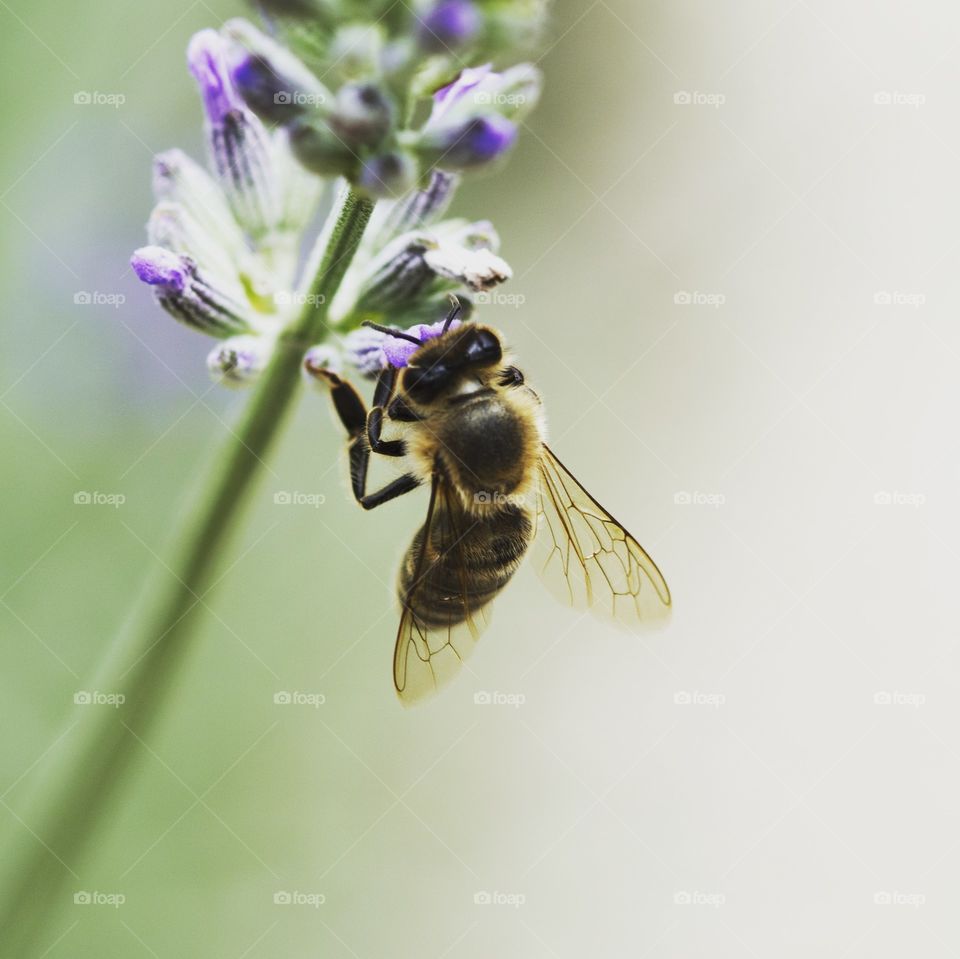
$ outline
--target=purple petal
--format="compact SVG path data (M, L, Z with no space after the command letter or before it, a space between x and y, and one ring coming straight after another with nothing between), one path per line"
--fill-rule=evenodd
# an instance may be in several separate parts
M383 353L388 365L398 368L403 368L407 366L411 357L415 354L422 344L442 335L446 321L442 320L434 324L419 324L409 328L406 333L419 339L421 344L415 344L399 337L385 336L382 346ZM452 330L460 327L460 321L453 321L448 329Z
M475 36L482 26L482 19L475 5L469 0L442 0L419 19L418 30L420 45L426 49L438 52L467 43Z
M149 285L162 287L172 292L182 293L186 288L194 268L191 260L157 246L149 246L136 250L131 259L131 265L141 281Z
M484 163L496 158L513 146L517 138L517 128L512 122L498 115L480 117L469 123L458 143L457 150L461 149L477 163Z
M465 97L476 87L493 71L490 63L474 68L465 68L453 82L437 91L434 95L434 105L430 120L434 122L444 115L451 107Z
M198 84L210 122L216 124L222 123L227 115L243 107L243 101L238 95L231 80L227 63L227 44L216 30L206 29L194 35L189 44L187 55L188 65Z

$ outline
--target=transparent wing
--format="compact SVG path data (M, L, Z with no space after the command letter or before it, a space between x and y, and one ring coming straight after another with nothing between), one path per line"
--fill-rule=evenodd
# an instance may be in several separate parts
M438 475L434 478L426 522L413 543L405 561L405 570L409 582L402 600L403 609L394 653L394 680L397 694L407 705L432 695L455 675L472 652L480 635L489 623L490 603L477 608L476 601L471 602L470 572L463 546L477 522L464 514L444 477Z
M671 598L666 581L654 562L637 542L581 485L545 445L541 457L534 559L540 574L548 587L561 601L577 608L590 608L629 626L664 618L670 612Z

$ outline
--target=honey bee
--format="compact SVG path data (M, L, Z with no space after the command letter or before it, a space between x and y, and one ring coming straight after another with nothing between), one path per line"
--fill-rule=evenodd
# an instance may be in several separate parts
M629 626L667 616L672 600L665 579L646 551L579 483L545 443L545 419L541 400L505 353L501 334L486 325L456 322L460 307L456 304L438 333L421 339L403 331L367 324L411 345L405 367L389 365L381 372L369 412L353 385L329 370L310 370L329 384L335 412L347 431L352 493L363 508L373 509L423 485L431 488L426 519L407 550L397 578L401 617L395 646L393 676L397 695L408 704L430 695L459 671L488 622L490 604L512 578L532 544L539 553L537 569L553 592L569 605L605 613ZM371 453L403 459L407 471L378 491L367 493L367 476ZM397 435L383 436L388 424Z

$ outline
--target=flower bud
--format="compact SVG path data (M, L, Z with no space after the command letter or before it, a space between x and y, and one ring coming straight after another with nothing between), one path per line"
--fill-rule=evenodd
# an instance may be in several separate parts
M154 161L153 189L156 199L160 202L168 201L184 209L211 237L215 238L232 251L243 249L245 245L243 237L219 187L202 167L179 149L173 149L157 155Z
M329 61L334 64L338 75L346 79L357 79L374 75L378 72L384 47L384 31L379 23L352 23L341 27L334 36L331 42L328 55Z
M456 80L439 90L434 96L434 106L425 128L427 130L458 125L479 113L493 113L511 120L518 122L530 112L538 101L542 84L542 74L533 64L520 64L501 73L494 71L487 65L463 70Z
M464 285L475 291L488 290L510 278L513 272L508 264L495 253L500 241L490 223L483 221L468 225L459 221L444 225L434 233L423 231L404 234L387 244L366 268L353 309L354 316L369 313L399 314L418 309L424 299L434 296L438 291L452 290Z
M428 53L448 53L468 44L477 36L483 25L483 19L475 4L469 0L441 0L425 13L417 18L417 39L421 49Z
M264 336L248 335L239 335L227 339L220 343L209 353L206 361L208 369L214 382L232 387L245 387L253 384L268 364L273 351L274 341Z
M365 161L361 169L357 182L361 189L374 197L398 197L404 195L414 187L418 177L419 169L416 157L406 152L394 151L372 157Z
M375 378L387 364L382 347L385 336L382 332L365 327L361 327L348 333L344 340L344 352L346 360L358 370L362 376L369 378Z
M202 267L221 277L229 277L236 274L237 267L228 250L204 228L202 224L184 207L177 203L163 202L154 207L147 225L147 237L150 244L180 254L190 256Z
M188 62L202 93L207 115L207 127L211 156L216 172L237 222L253 239L260 239L275 227L278 213L277 185L272 166L272 147L269 136L261 122L246 106L233 85L226 63L226 43L215 30L204 30L194 36L188 49Z
M293 237L299 238L314 216L325 189L324 181L307 171L293 154L289 129L277 130L276 138L275 165L279 179L283 186L281 198L281 213L278 228L287 232Z
M378 235L377 244L380 248L399 234L421 229L439 220L448 209L460 180L459 176L439 170L433 170L428 184L425 189L412 192L391 209Z
M418 149L428 162L442 169L461 170L479 167L495 161L511 149L517 138L517 129L514 123L496 114L474 116L459 125L439 127L424 134L417 145Z
M505 260L495 254L490 248L482 247L474 249L450 243L443 243L433 250L427 251L424 257L427 266L439 276L464 284L474 291L487 291L510 279L512 275L512 270Z
M232 82L249 107L263 120L283 124L302 114L315 110L323 111L330 104L331 96L326 88L300 59L245 20L235 19L225 24L224 33L234 44L230 58Z
M138 249L131 258L131 265L141 281L154 287L159 304L177 320L208 335L223 338L250 331L250 318L248 308L228 292L224 291L214 284L191 257L175 253L157 246L151 246Z
M435 242L432 238L424 234L405 234L386 246L371 264L357 301L358 312L389 312L398 310L413 301L425 291L435 277L435 273L425 261L425 255Z
M344 175L356 166L356 157L339 136L334 133L324 121L302 118L296 121L288 128L290 149L302 166L313 173L323 176L333 176Z
M325 372L340 374L343 368L342 356L337 348L326 344L322 344L310 348L304 356L303 365L303 371L308 380L316 384L326 386L330 384L321 374Z
M333 131L351 148L375 146L383 140L389 132L393 123L395 110L389 98L375 83L347 83L337 93L335 107L329 122Z

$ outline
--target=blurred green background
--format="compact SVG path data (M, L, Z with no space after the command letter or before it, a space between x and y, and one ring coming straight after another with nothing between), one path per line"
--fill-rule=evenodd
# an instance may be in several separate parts
M669 630L637 640L557 609L527 569L502 599L471 674L434 702L404 712L391 691L394 568L425 509L419 496L365 516L346 494L339 439L322 397L306 394L263 482L162 722L142 751L103 832L45 933L49 957L376 957L794 955L954 955L959 948L951 858L958 779L955 551L960 448L957 432L956 62L949 54L959 14L942 2L874 12L867 3L560 2L545 58L546 96L507 171L465 187L456 211L497 224L523 305L486 308L549 403L553 447L656 557L675 590L676 614ZM150 214L150 156L175 144L202 156L200 109L183 61L190 33L243 12L238 1L146 4L2 2L0 221L5 302L0 439L4 451L0 596L2 751L0 837L11 853L38 842L30 790L63 749L82 706L73 703L153 576L162 579L173 533L246 397L211 387L203 363L208 344L161 314L125 266ZM321 508L274 505L276 490L323 494ZM79 91L124 94L122 107L74 104ZM478 691L522 696L520 708L475 704ZM274 704L282 691L323 695L323 706ZM124 896L122 906L73 903L77 891ZM123 495L122 507L74 503L81 492Z

